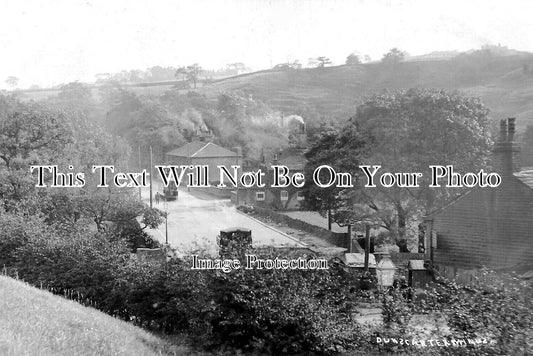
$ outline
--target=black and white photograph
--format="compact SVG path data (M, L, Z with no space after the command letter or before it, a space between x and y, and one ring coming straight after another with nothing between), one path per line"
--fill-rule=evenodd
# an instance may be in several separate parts
M0 0L0 356L127 356L334 355L342 356L533 355L533 1L517 0Z

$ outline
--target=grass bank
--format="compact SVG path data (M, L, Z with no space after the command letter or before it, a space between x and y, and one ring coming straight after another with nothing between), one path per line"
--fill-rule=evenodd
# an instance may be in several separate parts
M0 355L157 355L188 354L186 348L171 346L164 340L130 324L107 315L96 310L30 286L22 282L0 275Z

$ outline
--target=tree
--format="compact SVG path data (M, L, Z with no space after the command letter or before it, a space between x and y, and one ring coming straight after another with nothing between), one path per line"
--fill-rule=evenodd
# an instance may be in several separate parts
M191 65L186 68L186 76L189 81L193 82L193 86L195 90L196 89L198 80L200 75L203 71L202 67L197 63Z
M69 128L65 113L53 109L46 105L34 103L23 103L11 97L0 96L0 156L9 170L14 161L28 161L43 163L50 162L62 152L66 145L71 139L72 133Z
M301 64L298 60L293 61L295 62L291 62L281 63L274 66L273 69L288 70L297 69L301 69L302 65Z
M362 63L360 55L359 55L355 53L351 53L351 54L347 56L346 61L346 65L358 65Z
M399 48L393 48L383 56L382 61L384 63L395 65L404 60L407 53L398 49Z
M321 57L311 58L309 60L309 65L311 66L315 66L318 68L323 68L327 65L332 64L332 62L329 58L324 56L319 56Z
M82 83L78 82L72 82L65 85L61 86L60 91L58 94L58 99L64 102L89 102L92 98L91 89L86 85Z
M476 99L434 90L410 90L386 94L375 95L357 108L356 114L341 130L325 133L310 150L308 158L311 165L328 164L338 172L349 172L363 179L362 184L366 184L366 178L362 177L362 171L357 169L359 162L372 165L381 165L381 172L423 172L423 177L419 182L419 187L382 187L357 189L357 185L353 188L345 189L329 188L318 195L320 209L333 209L336 220L345 222L361 220L378 221L380 226L389 231L389 235L403 252L407 252L407 239L410 235L417 236L418 219L423 215L444 204L462 192L459 188L429 188L429 166L434 164L453 165L457 172L474 172L486 166L490 146L488 110ZM414 229L413 233L409 234L409 229Z
M172 79L175 75L176 69L172 67L167 67L155 66L148 69L149 76L150 74L149 80L153 82L164 81L172 80Z
M10 76L6 78L5 83L9 85L12 89L16 89L14 88L18 85L19 79L16 77L14 76Z
M105 83L111 80L111 74L109 73L98 73L96 74L95 75L96 83Z
M176 69L175 74L176 79L183 81L185 81L186 80L187 72L186 68L182 66L181 66Z
M464 191L459 188L429 188L429 166L434 164L453 165L455 170L461 172L474 172L486 167L490 150L490 121L488 117L488 109L477 99L443 91L418 89L374 96L358 108L353 122L369 132L374 142L368 162L382 166L382 172L423 172L419 188L383 187L365 189L371 207L377 212L386 214L380 216L384 227L390 231L400 247L405 246L409 228L416 230L419 218L456 197Z
M151 208L137 199L132 192L126 192L114 189L113 191L101 190L92 191L87 194L80 194L73 197L73 203L76 209L83 216L93 221L99 231L107 230L109 224L114 224L124 227L133 222L137 217L142 216L143 230L147 227L156 228L163 220L164 213L155 208Z
M246 65L244 63L240 62L235 62L237 63L231 63L227 65L227 71L237 75L242 73L246 71L247 69Z
M359 129L357 125L341 126L329 124L323 124L318 137L306 154L305 177L312 177L315 170L323 164L333 168L337 172L349 173L353 178L360 175L359 163L368 156L372 138L366 133ZM369 223L371 219L371 214L365 213L364 198L361 187L357 179L353 179L354 187L348 189L339 187L335 184L327 188L321 188L313 181L308 179L304 188L306 199L307 209L316 210L321 214L340 226L346 226L361 223ZM328 170L321 170L319 177L320 181L326 182L329 178Z

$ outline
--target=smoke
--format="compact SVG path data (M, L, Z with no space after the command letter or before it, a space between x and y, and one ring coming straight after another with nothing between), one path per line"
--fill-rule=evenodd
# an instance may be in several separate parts
M194 129L198 129L202 131L206 131L208 130L201 113L194 109L187 109L183 115L186 121L190 122L194 128Z
M285 116L286 123L291 122L289 121L295 120L301 124L305 124L305 123L302 117L298 115L291 115L286 117Z

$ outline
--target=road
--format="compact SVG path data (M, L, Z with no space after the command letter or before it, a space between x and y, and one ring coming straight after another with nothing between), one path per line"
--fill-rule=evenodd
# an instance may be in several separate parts
M288 235L274 228L260 222L236 210L229 200L201 199L181 189L177 201L155 203L153 199L153 206L163 211L168 211L168 243L180 251L193 251L197 249L204 249L210 251L216 251L216 238L220 231L229 227L244 227L252 230L252 246L304 246L300 242ZM148 231L159 241L165 243L165 222L158 229ZM143 194L143 201L149 204L149 189L144 189ZM152 192L155 196L156 189Z

